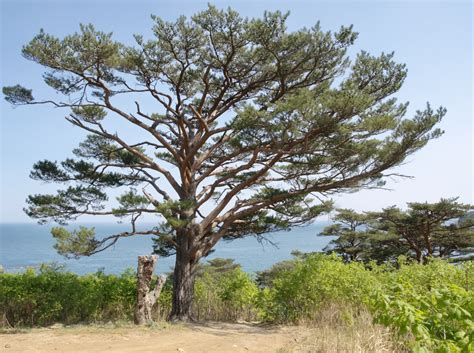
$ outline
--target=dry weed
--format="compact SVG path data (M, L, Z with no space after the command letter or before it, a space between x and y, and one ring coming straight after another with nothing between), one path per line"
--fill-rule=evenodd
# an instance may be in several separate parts
M393 332L389 329L380 325L374 324L372 317L368 311L363 309L359 310L345 307L344 305L332 304L319 311L317 317L310 322L300 323L310 330L301 341L297 341L280 352L303 353L397 353L407 352L406 348L397 343Z

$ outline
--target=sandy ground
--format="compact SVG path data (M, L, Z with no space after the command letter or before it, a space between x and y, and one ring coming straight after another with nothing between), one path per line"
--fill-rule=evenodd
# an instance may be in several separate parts
M207 324L173 325L139 328L129 326L125 327L99 327L83 326L60 328L35 329L23 332L15 333L4 332L0 334L0 352L142 352L155 352L159 353L178 352L193 353L250 352L268 353L280 351L287 352L286 348L296 341L300 341L303 333L295 327L265 327L256 325L242 324L206 323Z

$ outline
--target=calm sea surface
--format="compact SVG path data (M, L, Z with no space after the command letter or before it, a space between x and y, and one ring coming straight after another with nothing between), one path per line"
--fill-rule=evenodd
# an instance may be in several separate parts
M135 268L137 256L149 254L152 250L152 237L142 236L120 239L115 246L95 255L78 259L66 259L56 253L53 247L54 240L50 234L50 226L40 226L36 224L0 224L0 263L6 272L15 272L22 271L27 267L37 267L42 263L54 262L64 265L69 270L79 274L94 272L101 268L107 273L118 274L128 268ZM216 246L215 252L209 255L207 259L217 258L232 258L241 265L246 272L254 272L266 269L275 263L292 257L291 252L296 249L305 252L321 250L333 237L317 237L318 232L328 223L319 222L309 226L298 228L288 232L270 233L268 237L277 247L267 243L261 244L253 237L235 240L230 242L222 241ZM101 237L126 230L126 226L118 224L95 224L96 234ZM174 257L159 258L155 272L168 272L174 264Z

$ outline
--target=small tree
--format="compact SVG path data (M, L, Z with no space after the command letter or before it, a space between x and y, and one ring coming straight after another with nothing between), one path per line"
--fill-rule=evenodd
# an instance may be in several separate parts
M335 223L324 228L324 230L318 235L337 236L337 239L332 240L323 250L329 252L335 252L342 256L347 262L354 261L361 261L367 259L367 253L371 247L370 246L369 242L371 235L367 228L368 217L362 213L358 213L351 209L337 209L335 214L332 219Z
M330 201L320 201L320 196L382 185L387 172L442 132L433 128L445 114L445 109L418 111L413 119L403 119L408 104L399 104L392 95L401 87L406 75L405 66L394 62L392 54L372 55L362 51L352 63L345 52L358 36L348 26L334 33L324 32L317 26L287 33L285 22L288 14L266 12L261 19L245 19L233 10L221 11L211 6L190 19L181 17L172 24L154 16L153 37L148 40L136 34L136 46L129 46L114 41L111 34L96 31L92 25L82 26L80 32L60 39L41 31L23 50L23 56L46 67L45 83L65 96L65 100L35 100L30 90L18 85L4 88L5 99L15 105L51 104L69 111L66 120L91 134L74 151L75 157L61 162L41 161L34 165L31 177L38 180L71 185L55 194L29 196L26 213L41 222L52 221L62 224L83 215L112 215L130 221L131 230L97 239L91 229L70 232L62 228L53 228L59 253L72 256L91 255L109 247L122 237L152 234L156 239L155 251L162 255L175 254L172 320L190 319L196 266L223 237L234 239L289 228L307 223L330 207ZM135 225L145 213L159 216L156 227L144 230ZM107 202L107 188L131 188L118 198L115 206ZM143 134L135 140L115 122L119 119Z
M331 242L326 249L328 252L334 251L350 261L363 261L376 260L380 262L394 260L400 255L406 255L421 263L430 257L448 258L457 255L468 254L474 252L474 218L467 216L474 206L457 203L455 198L450 199L442 199L436 203L408 203L408 210L404 211L394 206L385 209L381 212L356 213L352 210L339 209L333 219L337 222L333 225L326 227L320 235L333 235L339 237Z

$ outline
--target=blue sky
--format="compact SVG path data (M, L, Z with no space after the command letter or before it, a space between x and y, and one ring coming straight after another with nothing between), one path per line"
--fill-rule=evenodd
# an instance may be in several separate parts
M395 59L408 65L408 78L397 96L402 101L410 101L409 117L418 109L423 109L428 101L435 107L442 105L448 109L448 113L440 126L446 134L411 157L397 172L413 176L413 179L388 180L388 186L393 191L364 191L336 198L337 206L365 210L373 210L396 204L401 206L410 201L435 201L442 197L459 196L461 201L473 204L473 174L472 45L472 2L396 1L389 2L377 1L354 2L342 1L255 1L212 1L218 7L233 7L246 17L260 16L264 10L291 10L288 25L290 30L313 25L319 20L323 30L336 30L342 25L352 24L360 36L350 54L365 50L373 54L395 51ZM43 71L40 66L23 58L20 53L22 48L42 27L47 32L61 36L77 31L79 23L93 23L98 30L113 31L115 40L132 43L134 33L149 35L152 24L149 15L153 13L170 21L182 14L190 15L206 7L206 1L46 1L1 0L1 86L19 83L33 89L34 95L41 96L46 92L42 77ZM62 112L46 106L13 108L2 99L1 105L1 191L0 222L30 222L22 210L27 194L48 192L58 188L30 180L28 175L33 163L42 159L61 160L69 156L71 151L85 135L65 121Z

